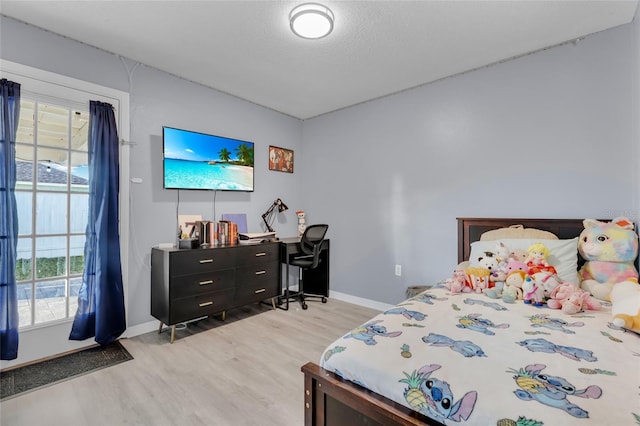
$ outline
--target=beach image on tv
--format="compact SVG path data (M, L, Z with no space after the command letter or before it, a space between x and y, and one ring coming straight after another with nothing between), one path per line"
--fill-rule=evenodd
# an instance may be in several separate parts
M164 188L222 190L253 191L254 181L253 173L254 167L254 144L250 142L176 129L165 127L163 131L164 147Z

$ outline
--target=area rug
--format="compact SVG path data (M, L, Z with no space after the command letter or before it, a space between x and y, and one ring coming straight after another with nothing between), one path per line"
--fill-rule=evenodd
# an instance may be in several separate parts
M107 346L98 346L17 368L0 373L0 401L17 396L23 393L47 386L133 359L132 355L117 341Z

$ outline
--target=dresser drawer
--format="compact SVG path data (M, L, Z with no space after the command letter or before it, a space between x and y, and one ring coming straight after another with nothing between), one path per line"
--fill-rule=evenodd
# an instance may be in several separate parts
M171 303L171 325L185 321L222 312L232 305L234 299L235 291L231 288L230 290L208 293L196 296L192 296L173 300Z
M257 245L250 245L239 247L237 250L237 257L236 261L238 265L242 267L258 263L279 263L279 248L278 244L261 244Z
M187 275L173 278L170 288L170 297L174 299L189 296L193 296L222 290L233 289L235 285L235 269L224 269L197 274Z
M171 276L178 276L194 274L228 268L235 263L235 251L222 249L196 249L192 250L175 251L171 255L169 268Z
M265 300L271 298L278 296L278 288L277 283L272 283L266 282L263 284L271 284L256 288L238 288L236 296L236 300L240 305L244 305Z
M259 263L261 264L249 265L237 270L236 281L236 286L239 288L258 282L272 280L277 280L279 269L278 271L279 264L267 263Z
M237 289L237 297L243 301L247 297L257 294L264 293L263 297L256 300L261 300L277 294L279 286L279 278L277 265L269 264L260 264L238 270L236 287Z

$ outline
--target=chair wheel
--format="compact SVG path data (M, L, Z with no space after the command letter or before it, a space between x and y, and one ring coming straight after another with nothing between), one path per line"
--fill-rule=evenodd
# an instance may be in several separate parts
M307 310L308 307L306 303L303 303L302 305L302 309L305 310Z
M327 303L327 301L326 297L322 297L321 302L323 303Z

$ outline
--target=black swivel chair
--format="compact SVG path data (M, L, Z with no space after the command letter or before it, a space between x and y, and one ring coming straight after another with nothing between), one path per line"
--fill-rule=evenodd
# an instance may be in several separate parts
M327 301L325 296L320 295L306 294L304 291L303 274L303 270L313 269L317 267L320 262L320 257L321 247L326 233L328 229L328 225L324 224L315 224L307 227L301 238L300 246L304 255L296 256L289 260L289 265L299 266L299 284L298 291L290 294L289 298L294 298L299 300L303 310L307 310L306 298L320 298L323 304Z

